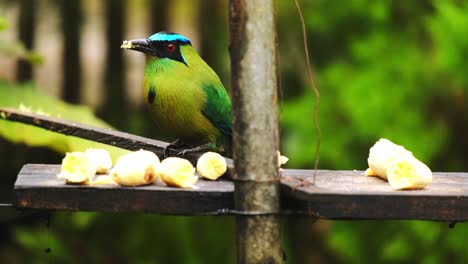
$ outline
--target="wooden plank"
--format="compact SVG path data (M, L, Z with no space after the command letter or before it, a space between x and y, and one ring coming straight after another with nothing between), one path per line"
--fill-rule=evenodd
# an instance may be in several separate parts
M162 158L164 150L169 146L169 143L139 136L107 128L102 128L88 125L77 122L68 121L63 119L36 114L9 108L0 108L0 118L42 128L51 131L66 135L73 136L94 141L129 150L136 150L143 149L154 152ZM195 164L197 159L202 153L194 152L196 153L188 153L183 157L188 159ZM232 159L225 158L228 166L228 175L232 175L233 163ZM179 151L168 147L166 154L170 156L177 156Z
M61 210L120 212L134 212L153 213L173 215L193 215L222 214L233 208L233 196L234 186L232 182L224 180L212 181L201 180L197 183L198 189L185 189L152 185L139 187L120 187L112 185L83 186L77 185L67 185L55 176L60 170L60 165L50 165L28 164L23 167L18 176L15 186L16 199L14 203L16 207L27 208Z
M403 191L393 190L387 182L378 178L365 176L363 171L318 171L315 185L310 185L295 187L302 182L298 180L313 176L313 171L301 170L284 170L282 182L282 208L295 214L307 215L333 219L411 219L445 221L468 221L468 173L433 173L433 183L423 190L409 190Z
M387 182L378 178L365 176L363 171L318 171L315 185L299 186L300 180L313 176L313 171L286 169L282 171L281 190L281 214L313 216L329 219L411 219L445 221L468 221L468 173L433 173L433 183L423 190L403 191L393 190ZM55 178L60 169L59 165L28 164L20 171L15 187L16 198L14 203L15 207L55 210L71 210L121 212L142 212L173 215L236 214L244 214L234 210L234 183L227 180L210 181L200 180L197 190L155 186L133 187L118 187L110 185L90 186L65 185L63 181Z
M48 130L66 135L74 136L130 150L137 150L142 148L161 154L165 147L167 147L168 143L161 141L155 140L118 131L108 128L102 128L88 125L77 122L69 121L62 119L48 116L40 115L15 109L4 108L0 108L0 117L7 120L18 122L43 128Z

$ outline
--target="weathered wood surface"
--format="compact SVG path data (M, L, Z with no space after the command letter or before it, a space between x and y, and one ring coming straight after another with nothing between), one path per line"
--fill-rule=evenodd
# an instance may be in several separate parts
M43 128L47 130L70 136L74 136L130 150L138 150L142 148L154 152L158 154L162 154L164 148L168 146L168 143L131 134L107 128L103 128L92 126L77 122L68 121L63 119L41 115L13 109L4 108L0 110L0 117L7 120L18 122Z
M68 121L63 119L36 114L9 108L0 108L0 118L42 128L51 131L66 135L78 137L129 150L136 150L143 149L154 152L161 157L164 151L169 145L167 142L156 140L135 135L107 128L103 128L92 126L77 122ZM195 163L198 158L202 153L187 153L184 157ZM169 147L165 153L170 156L177 156L180 152ZM228 166L228 174L231 175L233 164L232 159L226 158Z
M269 213L269 215L244 215L236 218L236 234L238 258L237 263L282 263L281 236L281 220L277 214L280 209L280 194L278 181L279 177L276 153L279 145L278 112L277 105L278 61L275 0L229 0L229 21L230 41L229 46L231 65L233 120L233 129L232 134L234 165L233 176L236 180L235 185L235 209L241 211L255 211Z
M297 187L300 182L299 178L312 177L314 171L302 170L285 170L283 174L282 187L282 205L284 210L290 210L296 214L301 214L315 216L322 218L345 219L412 219L446 221L468 221L468 173L433 173L433 183L423 190L409 190L401 191L393 190L387 182L379 178L365 176L363 171L318 171L315 184L302 187Z
M27 164L23 167L18 176L15 186L16 199L14 203L17 207L41 209L90 211L119 212L131 212L154 213L173 215L190 215L223 214L225 210L233 208L233 196L234 186L232 182L226 181L210 181L200 180L197 184L200 188L195 190L152 185L137 187L119 187L115 185L98 185L94 186L66 185L63 180L56 177L60 170L60 165Z
M315 185L297 186L304 178L313 176L313 170L282 170L281 191L281 213L285 215L304 215L330 219L412 219L446 221L468 221L468 173L434 173L434 181L426 190L403 191L394 191L388 183L378 178L364 176L363 171L318 171ZM28 164L20 171L15 187L16 199L14 203L16 207L41 209L122 212L144 212L173 215L238 214L242 213L234 210L234 184L229 180L215 181L199 181L197 190L155 186L133 187L117 187L112 185L88 186L65 185L63 181L55 178L60 169L59 165L50 165Z

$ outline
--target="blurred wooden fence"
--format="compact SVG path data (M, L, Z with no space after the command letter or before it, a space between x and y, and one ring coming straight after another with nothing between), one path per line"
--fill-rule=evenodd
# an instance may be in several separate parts
M0 78L20 82L34 80L38 87L71 103L82 103L91 106L99 112L104 119L117 126L125 123L121 115L115 115L116 108L121 112L141 105L141 83L143 76L144 57L140 54L120 51L120 43L125 39L146 37L155 32L165 30L178 32L189 37L193 44L221 76L227 86L229 69L228 61L227 38L228 34L227 11L228 1L200 0L149 1L111 0L100 1L84 0L57 0L53 1L43 0L0 0L0 15L5 16L11 25L8 31L2 33L2 39L22 41L28 49L32 49L45 57L43 65L33 66L26 62L0 57Z

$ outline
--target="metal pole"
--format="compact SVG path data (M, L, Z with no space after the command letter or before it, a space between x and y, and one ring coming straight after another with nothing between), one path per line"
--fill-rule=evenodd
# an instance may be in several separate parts
M278 163L277 159L278 139L277 98L276 24L274 0L230 0L230 48L232 75L232 99L234 110L233 149L234 158L235 202L236 209L247 214L237 217L237 239L238 263L281 263L280 217L276 214L279 209Z

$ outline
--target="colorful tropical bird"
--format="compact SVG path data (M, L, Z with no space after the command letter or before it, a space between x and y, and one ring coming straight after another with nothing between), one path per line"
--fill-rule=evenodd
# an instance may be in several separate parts
M178 139L171 146L180 146L180 142L184 143L192 150L210 149L218 151L230 156L231 150L232 122L230 98L218 76L207 63L203 60L192 46L189 39L179 34L167 32L159 32L145 39L139 39L124 41L121 48L135 50L146 54L146 60L143 89L145 101L149 108L150 113L156 124L158 135L168 139Z

